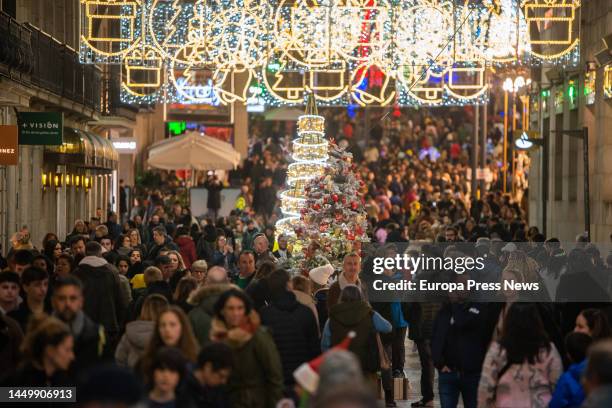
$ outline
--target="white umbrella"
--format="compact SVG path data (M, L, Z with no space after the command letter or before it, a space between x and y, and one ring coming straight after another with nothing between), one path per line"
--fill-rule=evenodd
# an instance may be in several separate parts
M233 169L240 163L240 154L229 144L208 136L203 136L196 132L192 132L187 134L157 143L150 148L148 163L151 167L167 170L171 170L188 169L205 171L210 170L228 170Z

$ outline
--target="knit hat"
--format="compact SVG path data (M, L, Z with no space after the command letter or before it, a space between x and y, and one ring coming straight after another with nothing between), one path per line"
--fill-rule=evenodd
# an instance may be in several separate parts
M314 268L309 271L309 276L311 280L320 285L326 285L329 279L334 272L334 268L331 264L327 263L327 264Z
M315 393L319 384L319 368L321 365L327 354L333 351L344 350L348 350L351 341L356 335L355 331L350 331L342 341L334 347L310 361L302 364L292 373L297 383L303 388L311 394Z

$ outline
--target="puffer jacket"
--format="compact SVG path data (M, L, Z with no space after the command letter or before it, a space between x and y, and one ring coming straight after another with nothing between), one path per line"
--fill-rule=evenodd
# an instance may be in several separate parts
M212 319L214 315L214 305L222 293L232 288L238 288L231 284L213 284L211 285L206 285L195 290L188 299L187 303L193 306L193 308L188 315L190 321L195 335L201 347L210 342L209 333Z
M214 341L222 341L231 347L234 365L227 386L230 398L230 407L235 408L274 408L283 395L283 377L281 361L273 338L265 328L261 327L259 317L254 310L245 319L244 324L234 328L228 328L225 323L215 318L211 321L210 338Z
M549 406L551 408L562 408L579 407L584 402L585 396L584 390L581 383L582 374L586 366L586 359L579 363L570 365L567 371L562 375L557 383L551 400Z
M286 291L271 300L270 304L261 309L260 314L262 323L269 329L276 345L281 358L285 385L288 386L296 383L292 372L303 363L311 360L321 353L318 328L313 313L305 306L298 302L293 292Z
M154 332L155 322L142 320L137 320L127 324L125 333L123 335L118 345L115 353L115 357L117 364L133 368L141 357Z

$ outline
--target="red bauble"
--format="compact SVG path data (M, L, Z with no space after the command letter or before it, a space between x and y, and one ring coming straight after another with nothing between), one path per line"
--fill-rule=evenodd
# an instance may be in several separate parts
M326 224L321 224L319 228L319 231L322 233L326 231L328 227L328 225Z
M352 231L348 231L347 234L347 239L351 241L355 240L355 235Z
M346 197L343 196L341 200L342 204L345 205L346 205L347 201Z
M338 202L339 197L338 196L337 194L333 194L332 193L331 198L334 202Z
M328 199L327 196L324 196L323 199L323 203L326 204L328 203Z
M355 231L357 235L361 235L363 234L363 230L362 227L358 226L355 229Z
M353 210L357 210L358 208L358 203L354 201L352 202L351 203L351 209Z
M343 217L342 213L337 213L335 216L336 221L342 221Z
M312 209L316 211L320 210L321 206L317 203L315 203L316 204L313 204L312 208L314 208Z

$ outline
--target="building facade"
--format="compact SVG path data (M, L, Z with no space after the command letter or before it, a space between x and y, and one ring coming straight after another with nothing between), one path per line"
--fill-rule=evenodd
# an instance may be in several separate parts
M591 242L610 242L612 230L612 131L612 88L612 65L598 62L595 56L605 47L603 39L612 33L612 0L590 0L582 2L580 28L580 63L575 67L545 67L535 70L534 87L530 96L530 129L538 131L548 144L548 183L544 182L543 159L544 149L532 150L531 155L533 159L529 179L529 223L542 227L545 214L547 235L557 237L563 241L574 241L576 235L585 231L585 187L584 154L582 140L562 131L570 130L572 135L579 134L583 127L588 128L588 167L590 227ZM542 196L547 186L547 197Z

